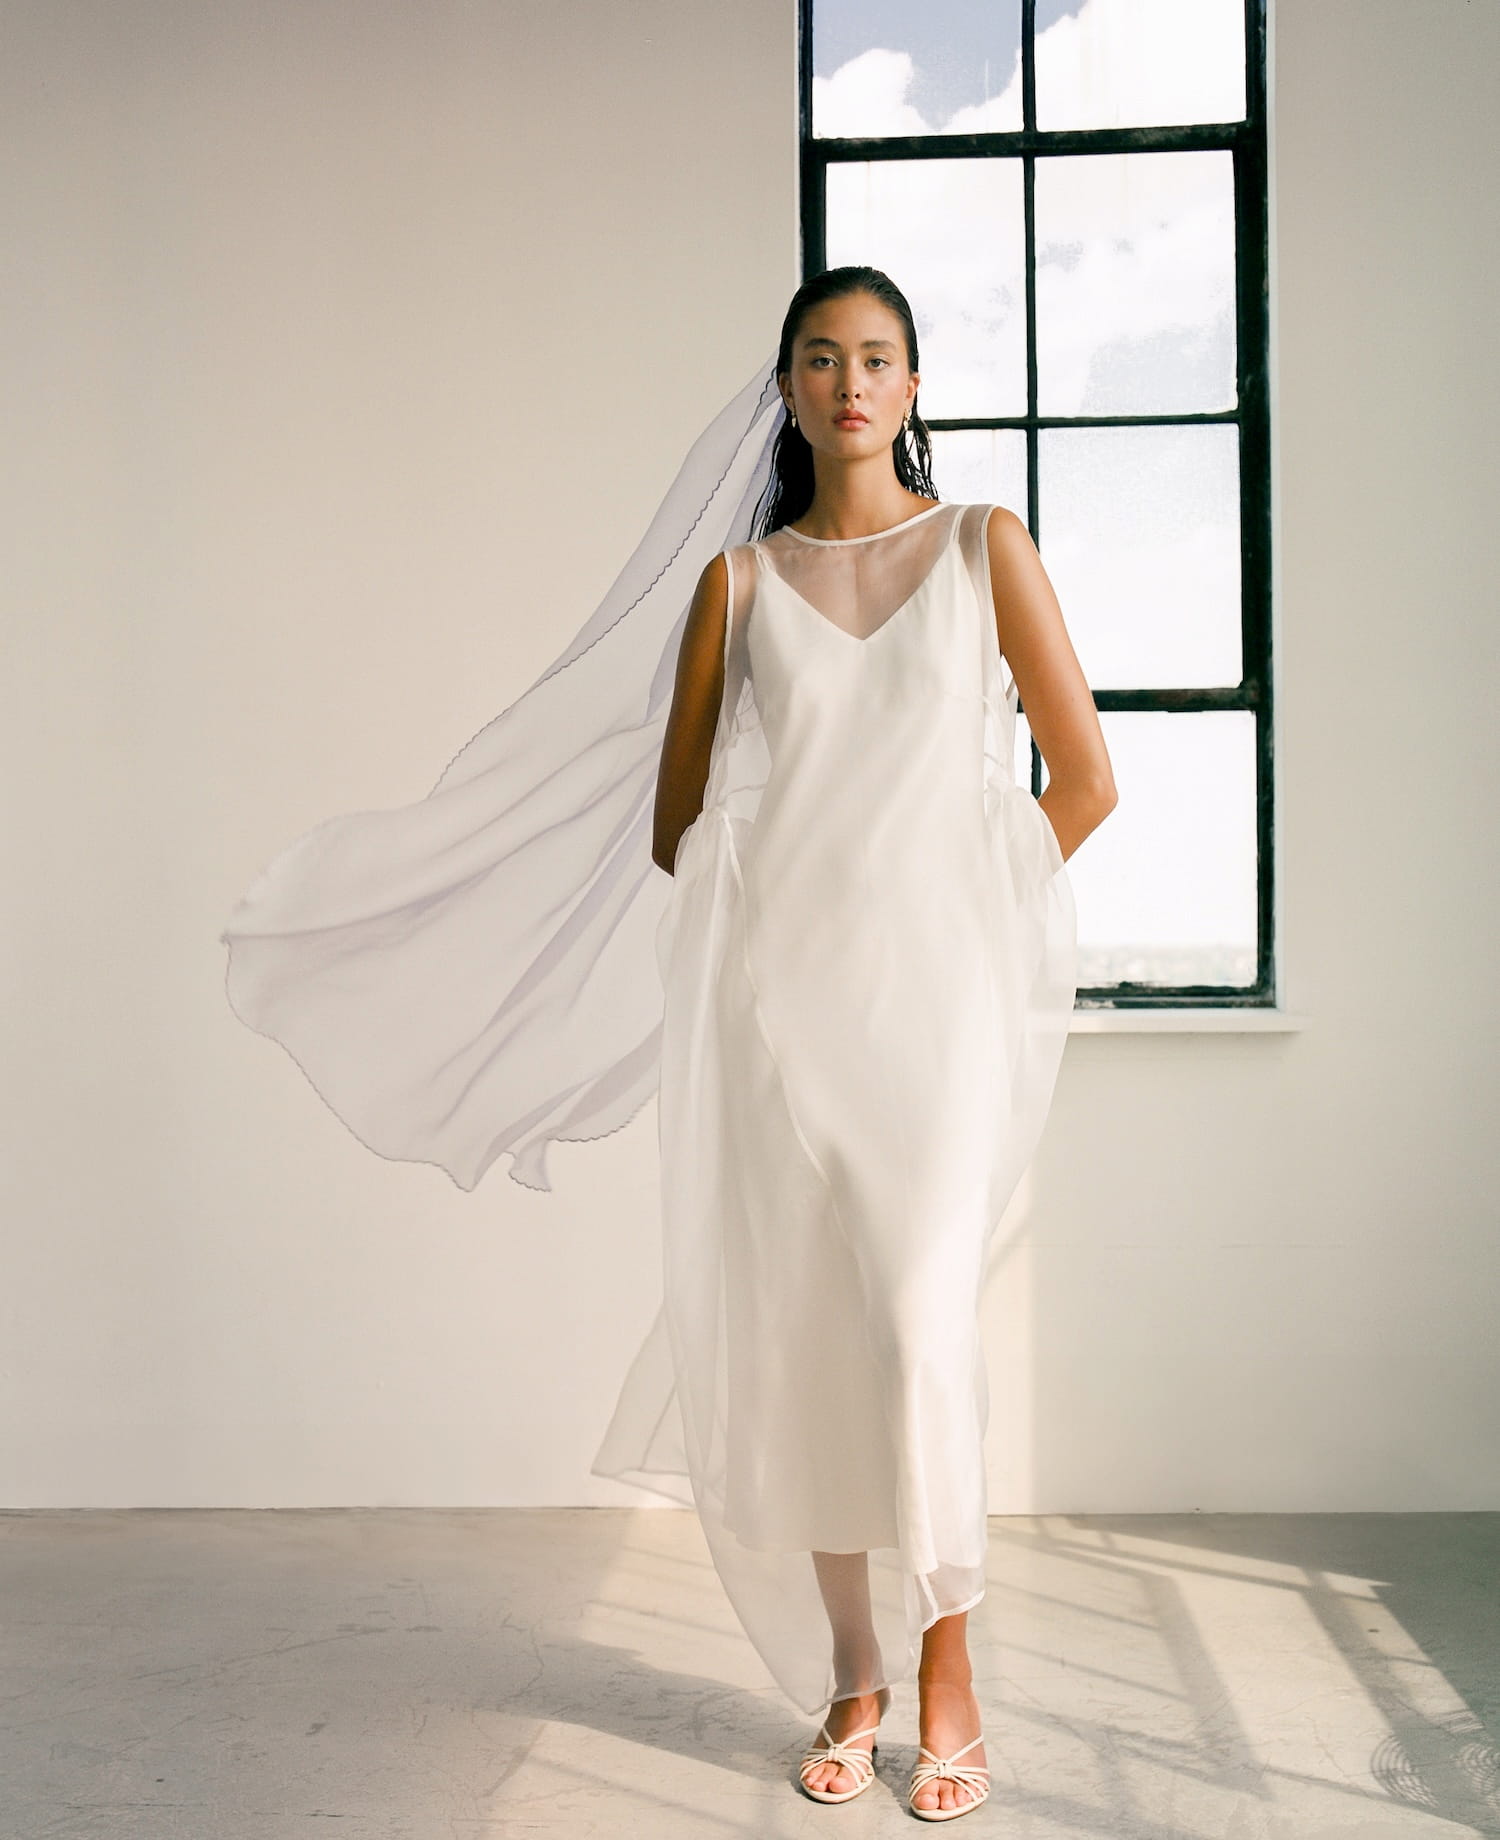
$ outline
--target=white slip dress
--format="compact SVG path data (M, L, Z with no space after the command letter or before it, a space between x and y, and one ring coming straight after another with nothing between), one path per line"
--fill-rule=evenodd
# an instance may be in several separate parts
M663 1307L627 1378L592 1471L692 1499L730 1603L775 1681L804 1712L915 1675L924 1628L984 1595L988 1389L978 1307L997 1227L1044 1127L1076 988L1074 902L1054 830L1015 768L1016 687L996 634L985 534L990 506L942 503L871 536L819 540L788 529L725 549L730 583L724 690L702 811L682 837L655 943L664 996L659 1099L664 1281Z

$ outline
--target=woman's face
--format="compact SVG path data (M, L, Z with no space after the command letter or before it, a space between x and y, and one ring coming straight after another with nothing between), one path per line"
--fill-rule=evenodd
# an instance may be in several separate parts
M860 292L824 302L807 313L793 341L790 370L777 379L784 399L796 414L798 428L814 449L841 458L855 458L891 448L919 386L919 374L908 370L903 322L892 310L867 293Z

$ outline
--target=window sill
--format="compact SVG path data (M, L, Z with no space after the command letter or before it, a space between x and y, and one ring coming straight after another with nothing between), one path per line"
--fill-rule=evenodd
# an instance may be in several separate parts
M1208 1033L1271 1033L1298 1032L1309 1026L1310 1017L1278 1008L1224 1006L1195 1008L1076 1008L1070 1021L1069 1034Z

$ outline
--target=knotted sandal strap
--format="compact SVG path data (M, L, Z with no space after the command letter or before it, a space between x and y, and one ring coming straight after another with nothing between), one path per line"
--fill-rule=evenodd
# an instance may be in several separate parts
M913 1813L924 1819L948 1819L967 1812L985 1800L990 1791L990 1770L983 1766L961 1766L955 1761L982 1741L983 1732L946 1759L939 1758L924 1746L919 1745L919 1752L933 1761L917 1763L913 1769L907 1802ZM917 1807L914 1798L921 1789L940 1779L948 1779L962 1784L968 1793L968 1800L954 1807Z
M854 1745L854 1740L879 1731L877 1725L848 1735L842 1740L809 1747L804 1754L798 1771L805 1790L817 1799L830 1800L849 1799L867 1787L874 1776L873 1745L869 1751ZM855 1779L855 1787L846 1791L812 1790L807 1783L807 1775L812 1768L823 1763L839 1765L850 1771ZM826 1737L826 1726L821 1728L818 1735Z

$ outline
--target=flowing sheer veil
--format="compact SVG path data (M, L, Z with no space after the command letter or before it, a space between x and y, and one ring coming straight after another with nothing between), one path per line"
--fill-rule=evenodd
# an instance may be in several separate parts
M219 936L228 949L226 996L241 1021L284 1046L331 1109L368 1148L387 1158L436 1164L469 1191L505 1150L514 1181L548 1191L547 1145L598 1138L626 1125L658 1088L663 998L654 941L671 884L650 856L655 784L683 622L702 567L723 548L748 540L784 412L771 356L696 440L637 548L592 616L532 687L487 724L455 755L425 798L401 809L358 812L328 819L287 846L251 882Z

